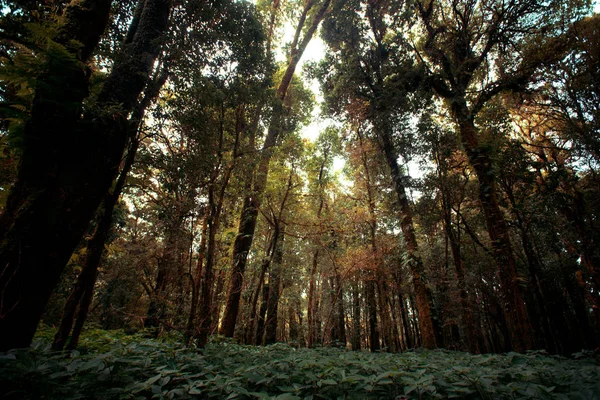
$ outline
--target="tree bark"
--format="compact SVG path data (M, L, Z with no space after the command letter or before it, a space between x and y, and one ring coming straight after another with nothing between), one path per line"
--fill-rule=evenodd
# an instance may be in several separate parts
M366 292L367 310L369 329L369 339L370 349L373 353L380 350L380 338L378 325L377 320L377 312L376 293L375 295L376 288L375 281L371 278L366 278L368 279L365 283Z
M361 351L361 305L358 282L356 281L352 283L352 325L351 344L352 350L357 351Z
M267 308L265 328L265 344L267 345L277 342L278 310L278 308L281 291L281 277L283 265L283 247L285 235L285 226L281 226L278 230L279 237L275 249L269 275L269 294L267 304Z
M206 250L207 245L206 245L208 233L208 217L211 210L206 210L202 223L201 238L199 246L197 263L196 266L195 277L192 278L193 284L191 296L191 302L186 329L186 342L188 345L195 334L195 324L196 320L202 281L203 269Z
M344 308L344 291L342 285L340 273L334 264L334 275L333 279L334 293L335 295L333 304L335 308L334 327L331 337L332 340L335 344L344 348L346 347L345 313Z
M257 327L256 334L254 342L258 345L262 345L265 331L265 320L267 309L270 288L269 290L269 283L263 285L262 291L262 295L261 306L259 310L259 314L257 318Z
M98 213L95 232L87 245L86 258L81 272L73 289L66 302L64 312L52 346L54 350L62 350L73 325L73 320L78 304L76 327L84 324L92 298L98 270L106 242L112 226L114 209L120 197L126 182L127 177L134 163L140 141L139 132L146 110L155 99L168 78L167 70L165 68L146 89L143 100L138 104L129 121L129 128L131 132L131 141L121 171L113 189L105 196ZM68 346L76 346L79 334L74 331ZM80 327L77 332L82 332ZM92 291L91 297L88 291Z
M88 95L89 71L86 65L107 25L111 2L107 0L72 1L66 9L56 42L65 47L68 56L61 59L50 53L43 70L38 77L30 118L25 126L23 147L16 182L11 189L4 212L0 218L0 351L26 346L30 344L45 306L68 260L81 238L104 193L98 193L94 199L85 195L85 175L80 175L80 166L89 150L87 140L78 136L83 101Z

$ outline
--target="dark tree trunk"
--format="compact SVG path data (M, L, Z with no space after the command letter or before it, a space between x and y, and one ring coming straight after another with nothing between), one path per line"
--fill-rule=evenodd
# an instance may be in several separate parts
M257 319L257 327L256 334L254 342L258 345L262 345L265 331L265 318L266 314L269 295L269 284L264 284L262 291L262 296L261 305Z
M294 304L290 304L288 309L289 325L289 337L291 344L297 347L301 347L303 343L302 333L301 335L302 320L300 312L301 307L299 302Z
M208 213L206 221L208 232L206 255L206 262L203 271L203 279L201 285L201 292L199 308L200 320L197 345L200 347L205 347L213 325L213 296L214 270L216 254L216 238L220 225L220 221L226 192L234 165L232 163L223 174L222 167L223 155L224 127L223 129L224 120L223 109L221 107L220 129L218 153L218 162L212 173L208 196ZM243 119L240 117L236 126L236 144L242 129L239 122ZM223 175L220 189L217 190L216 183L219 175ZM234 155L237 155L237 144L234 150Z
M77 312L71 336L66 346L66 350L74 350L77 346L93 299L94 291L94 287L97 275L97 269L94 274L86 283L83 295L81 298Z
M379 312L381 324L382 338L383 344L387 351L392 352L396 352L395 344L393 338L393 331L391 319L391 310L389 310L387 300L387 288L384 283L382 274L378 271L376 285L378 297L377 295L379 306Z
M308 303L307 308L307 317L308 329L307 346L310 347L314 346L319 340L317 333L317 326L316 315L317 311L316 288L316 276L318 265L319 253L319 249L316 249L313 255L311 268L309 278Z
M433 312L434 308L431 292L423 280L424 266L420 256L413 223L412 212L401 177L397 159L397 155L389 133L386 129L379 133L381 147L385 155L387 164L390 169L392 181L397 197L398 204L400 211L401 229L403 233L408 255L408 263L411 271L416 298L416 304L419 315L419 326L422 337L422 346L431 349L437 347L436 341L436 337L440 336L441 329L433 318Z
M195 277L193 277L193 284L191 296L191 302L186 329L186 342L188 345L195 334L195 324L196 320L202 281L203 268L206 250L207 245L206 245L208 233L208 217L211 210L207 210L202 222L201 239L199 246L197 263L196 266Z
M208 232L206 259L205 267L203 269L203 277L201 285L201 293L199 301L199 331L197 337L197 346L204 347L208 340L212 323L212 304L213 294L214 272L214 267L216 240L216 235L219 224L219 216L216 207L212 200L209 202L211 210L210 215L207 222Z
M380 350L380 340L379 329L377 319L376 287L375 281L373 279L369 279L365 282L366 290L367 312L368 317L370 350L373 352Z
M73 1L67 8L56 39L73 58L60 60L50 55L38 79L29 121L25 124L23 148L16 182L11 189L5 209L0 219L0 294L2 298L0 309L0 351L29 346L50 295L73 251L79 242L108 185L97 191L93 197L86 194L86 173L80 166L88 164L86 153L90 151L88 138L82 139L78 133L83 100L88 94L89 71L85 65L92 54L107 24L111 2L106 0ZM72 45L78 42L82 47Z
M575 333L566 346L573 351L578 351L582 348L592 349L597 347L599 343L598 339L590 325L588 308L585 301L586 291L583 282L580 282L581 270L574 273L565 272L564 277L564 284L567 290L568 295L573 308L573 312L577 322L572 329Z
M399 305L401 314L403 330L407 348L410 349L415 347L415 339L411 331L409 318L408 313L406 309L406 304L404 300L404 296L400 292L398 296L399 300Z
M98 213L95 232L87 245L86 258L81 272L73 289L66 302L63 316L60 323L59 328L54 338L53 350L62 350L73 325L73 320L78 304L77 321L76 326L84 324L92 298L98 270L106 242L112 226L114 209L119 199L126 182L127 177L134 163L139 145L138 133L146 110L158 95L160 90L168 78L167 70L163 70L159 76L148 86L143 99L136 108L129 122L129 128L131 132L131 141L121 171L113 189L105 196ZM68 346L76 346L79 337L74 332ZM92 290L92 296L87 292Z
M277 230L272 230L271 236L265 257L262 261L261 268L256 288L251 298L251 308L246 337L246 343L251 344L259 344L255 342L255 325L257 317L256 313L257 309L258 301L265 278L266 273L270 266L272 261L274 251L277 246L278 234Z
M352 350L357 351L361 351L361 305L358 282L353 282L352 287L352 327L351 344Z
M335 296L334 298L335 312L334 329L332 333L332 341L343 348L345 348L346 344L345 314L344 305L344 291L341 282L341 278L338 269L334 266L335 271L334 280Z
M281 293L281 277L283 265L283 247L285 235L285 226L281 226L278 230L278 237L275 249L269 277L269 294L267 304L267 308L265 328L265 344L267 345L277 342L278 310L279 300Z
M439 175L442 180L441 185L444 223L444 227L450 246L452 254L459 291L462 318L466 335L468 348L471 353L478 354L481 352L477 339L478 335L473 316L473 307L466 289L467 285L465 277L465 269L463 259L461 253L460 242L452 226L452 222L450 198L448 191L445 171L441 171Z
M477 136L477 129L465 105L457 100L454 107L453 111L460 130L461 141L471 165L475 171L479 185L479 196L480 204L484 214L487 228L491 241L493 254L499 270L503 308L510 335L511 346L516 351L522 352L532 348L534 342L528 314L524 299L524 290L519 284L519 277L507 225L498 202L495 174L492 161L488 153L482 147Z
M212 308L212 315L218 316L223 305L219 301L222 295L225 281L225 271L219 269L217 276L215 287L213 291ZM217 331L218 322L218 318L212 318L212 324L210 330L211 334Z

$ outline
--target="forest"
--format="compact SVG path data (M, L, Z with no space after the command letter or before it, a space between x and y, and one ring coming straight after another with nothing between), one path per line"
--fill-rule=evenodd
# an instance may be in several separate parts
M2 0L0 11L0 376L8 398L39 398L45 389L49 398L397 398L593 398L600 395L600 16L598 5L588 0L44 0ZM21 393L19 387L33 380L45 383Z

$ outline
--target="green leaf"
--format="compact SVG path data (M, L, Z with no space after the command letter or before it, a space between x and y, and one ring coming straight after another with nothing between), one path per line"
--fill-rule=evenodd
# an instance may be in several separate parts
M320 382L324 385L336 385L338 384L335 380L331 379L326 379L321 381Z
M148 387L156 382L160 379L161 379L162 375L160 374L159 374L155 376L151 378L150 378L144 382L144 384L147 388Z
M292 394L288 393L284 393L279 395L274 399L281 400L301 400L301 398Z

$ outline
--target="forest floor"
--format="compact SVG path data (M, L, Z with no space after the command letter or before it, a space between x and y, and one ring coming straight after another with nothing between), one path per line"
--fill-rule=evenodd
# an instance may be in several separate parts
M335 348L299 349L283 344L260 347L244 346L225 341L213 341L203 350L184 347L178 340L157 340L116 332L91 330L82 339L79 352L57 353L50 350L48 335L37 338L31 348L0 353L0 399L134 399L161 398L179 399L192 398L241 399L421 399L439 398L496 399L530 398L541 399L600 399L600 356L591 352L578 353L569 358L550 355L540 352L477 355L461 352L441 350L430 351L422 350L406 352L401 354L356 352Z

